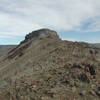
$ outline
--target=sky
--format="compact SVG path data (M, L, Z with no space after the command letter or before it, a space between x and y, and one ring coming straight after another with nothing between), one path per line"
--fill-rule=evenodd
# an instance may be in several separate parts
M58 33L63 40L80 41L82 41L92 43L100 43L100 0L0 0L0 44L17 44L22 40L24 39L25 35L32 31L43 28L47 28L52 29L58 32Z

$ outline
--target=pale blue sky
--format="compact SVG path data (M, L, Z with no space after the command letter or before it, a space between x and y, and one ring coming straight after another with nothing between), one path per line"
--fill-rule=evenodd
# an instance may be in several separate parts
M58 32L61 39L62 38L63 40L78 41L84 42L95 43L100 43L100 32L90 32L83 34L85 33L81 33L73 31L60 31ZM25 38L24 34L23 36L15 36L1 37L0 40L0 44L19 44L20 42L20 41L24 40L24 36Z
M56 30L59 34L61 38L65 40L80 41L88 42L93 43L100 43L100 0L0 0L0 44L17 44L22 40L24 39L25 35L34 30L40 29L43 28L48 28Z

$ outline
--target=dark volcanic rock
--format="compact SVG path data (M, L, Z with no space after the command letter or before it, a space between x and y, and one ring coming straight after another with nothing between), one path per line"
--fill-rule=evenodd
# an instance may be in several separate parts
M21 42L24 43L22 42L27 42L29 40L39 38L37 39L48 38L59 38L59 35L58 37L57 32L49 29L39 29L41 30L34 31L25 36L25 40Z
M89 83L90 81L88 77L85 73L82 73L79 75L79 79L80 81Z

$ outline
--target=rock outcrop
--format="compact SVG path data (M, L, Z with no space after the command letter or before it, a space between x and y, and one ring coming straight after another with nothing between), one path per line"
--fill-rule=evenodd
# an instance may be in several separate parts
M89 44L85 43L66 41L61 40L57 34L57 32L47 29L43 29L35 31L34 31L25 36L25 40L21 42L18 46L9 52L7 56L5 56L5 59L0 59L0 100L100 100L100 48L94 46Z
M59 36L58 36L56 31L48 29L39 29L41 30L34 31L25 36L25 40L23 42L22 40L22 44L24 42L26 42L32 39L37 39L50 38L59 38Z
M39 29L41 30L34 31L26 35L24 40L15 48L13 49L9 52L8 53L8 58L11 58L9 59L16 57L18 55L19 56L23 55L23 51L28 48L31 44L33 42L37 40L37 41L41 39L49 38L56 39L60 39L56 31L55 31L48 29Z

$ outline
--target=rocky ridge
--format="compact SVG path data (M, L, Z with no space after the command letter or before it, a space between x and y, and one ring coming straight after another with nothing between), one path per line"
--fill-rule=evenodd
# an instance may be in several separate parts
M32 32L27 35L26 34L25 40L21 42L18 46L9 52L5 58L1 59L0 60L0 78L1 76L0 83L0 99L3 100L99 100L100 98L100 77L99 79L100 73L100 50L99 48L89 44L76 42L66 41L61 40L57 34L57 32L47 29L43 29Z

